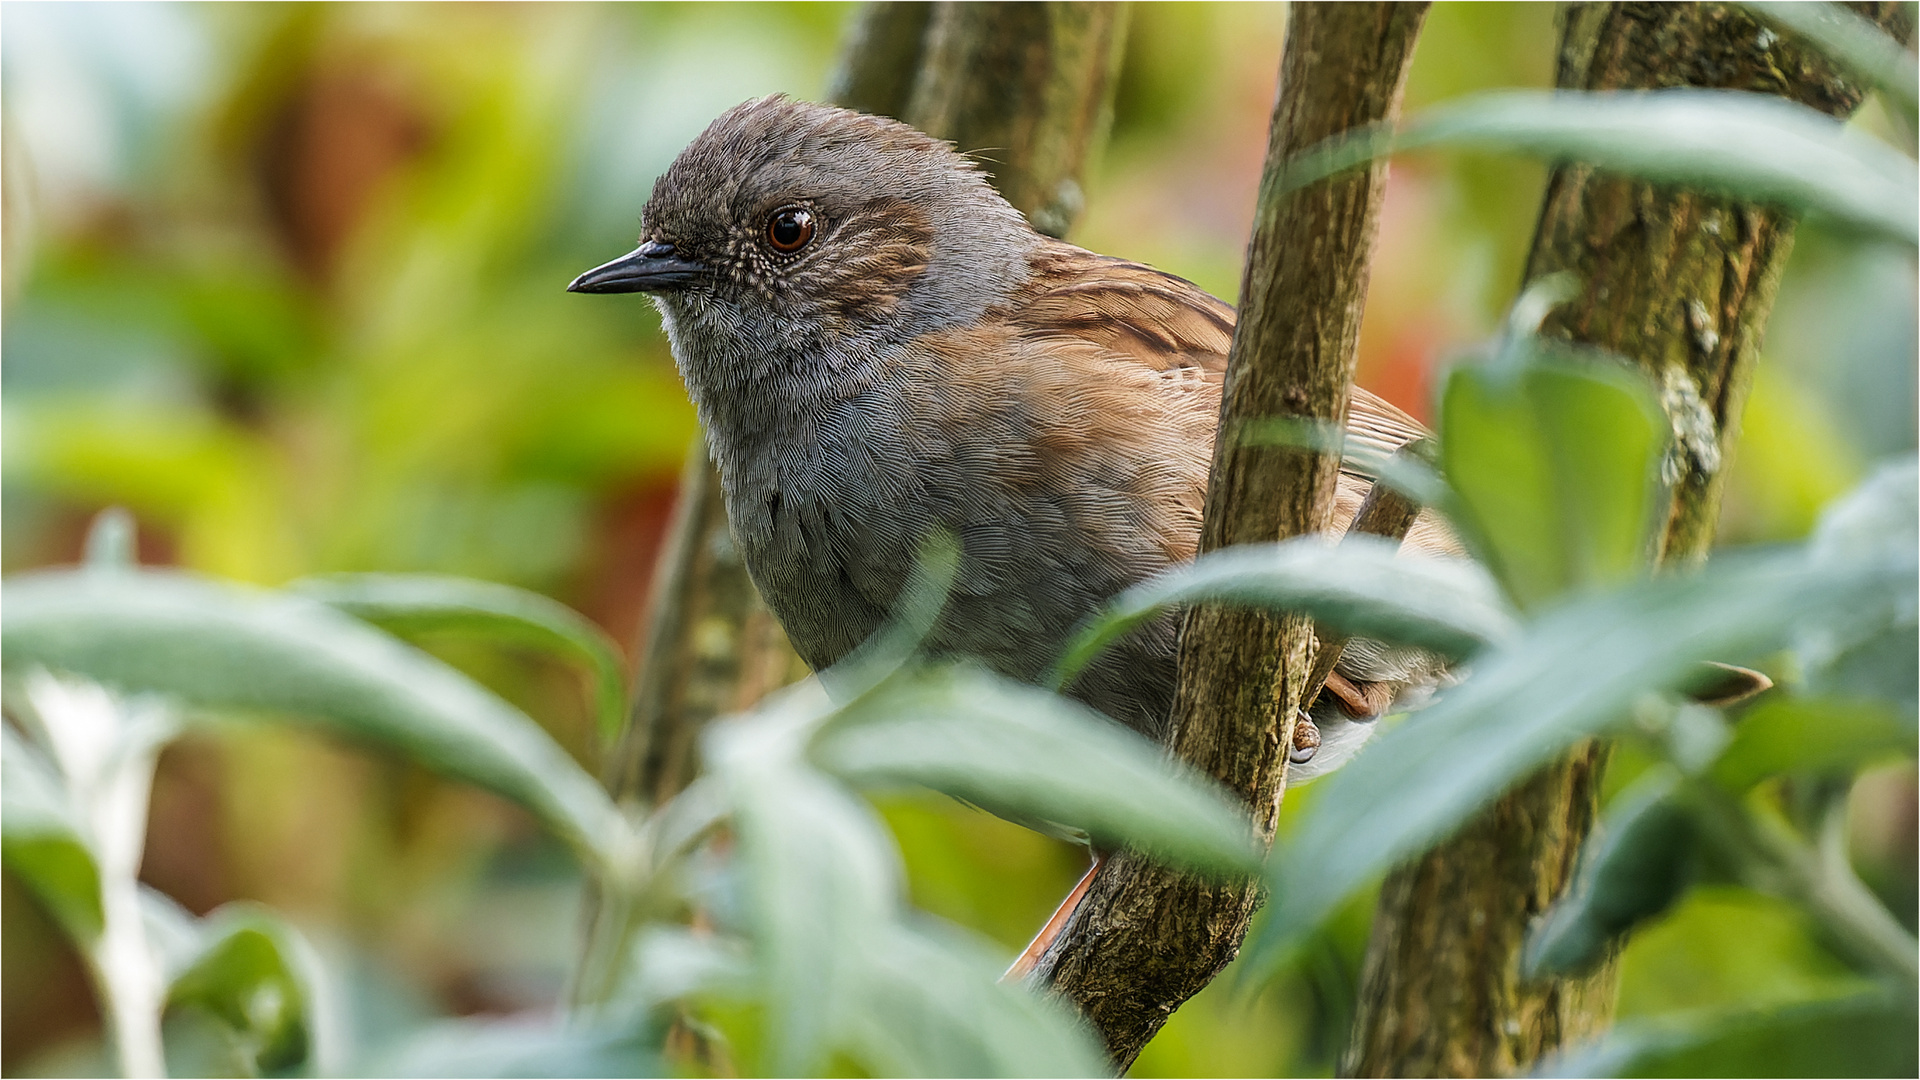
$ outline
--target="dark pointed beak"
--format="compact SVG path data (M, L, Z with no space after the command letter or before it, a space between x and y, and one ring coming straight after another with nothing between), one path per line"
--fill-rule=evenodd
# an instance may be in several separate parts
M704 264L678 257L673 245L649 240L629 254L583 273L568 286L568 291L586 293L620 293L668 291L683 287L708 270Z

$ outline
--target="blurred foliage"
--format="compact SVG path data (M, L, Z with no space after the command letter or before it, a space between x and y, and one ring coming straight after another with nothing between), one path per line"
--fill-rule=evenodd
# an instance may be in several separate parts
M140 559L272 587L313 573L414 571L468 576L535 589L581 610L629 650L692 416L646 304L582 303L560 291L573 274L626 249L654 174L723 107L774 90L819 97L849 8L836 4L558 6L13 4L2 9L5 155L4 477L0 561L9 573L78 559L85 524L103 505L127 505L143 522ZM365 1053L427 1017L545 1010L560 993L579 905L578 869L518 807L403 762L305 732L231 724L198 727L159 756L142 877L199 915L248 899L284 912L345 986L343 1027ZM1861 242L1815 223L1802 228L1777 304L1733 466L1721 536L1725 543L1796 541L1879 460L1915 447L1915 268L1910 250ZM1278 4L1138 4L1108 152L1092 179L1078 243L1163 267L1233 297L1272 104L1284 16ZM1450 358L1495 334L1519 276L1546 169L1513 156L1424 152L1395 162L1362 341L1361 381L1424 417ZM1696 890L1630 940L1623 957L1622 1016L1827 999L1857 984L1798 909L1728 885ZM1370 906L1351 897L1262 991L1237 998L1221 983L1175 1014L1133 1075L1327 1074L1342 1043ZM982 933L1011 956L1080 871L1079 852L938 795L883 796L913 903ZM10 871L4 889L4 1072L99 1072L97 1021L71 952ZM1409 112L1478 90L1549 85L1554 36L1549 5L1440 3L1429 17L1406 93ZM413 639L542 723L583 766L596 765L595 701L574 669L541 653L422 632ZM1915 923L1915 783L1910 760L1868 774L1848 803L1859 873L1910 929ZM1910 148L1894 114L1870 105L1856 125ZM1290 793L1283 836L1322 793ZM1624 788L1649 758L1627 749L1615 783ZM1754 798L1792 803L1791 782L1769 781Z

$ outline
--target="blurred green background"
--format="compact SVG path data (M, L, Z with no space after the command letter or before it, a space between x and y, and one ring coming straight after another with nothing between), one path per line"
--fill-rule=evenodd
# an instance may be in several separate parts
M319 571L430 570L509 582L550 593L599 621L630 651L693 418L649 304L564 294L572 275L629 249L652 178L718 111L769 91L821 97L852 7L841 5L0 4L4 92L4 570L74 562L90 515L118 503L139 516L142 559L268 584ZM300 922L344 972L364 1042L426 1015L546 1010L556 998L578 922L579 877L564 853L511 806L386 757L285 729L204 730L166 751L156 783L144 878L199 913L238 897L271 903ZM1079 244L1159 265L1233 297L1263 151L1286 15L1273 4L1135 4L1110 145L1090 178ZM1795 538L1878 457L1915 446L1915 270L1911 256L1812 227L1804 228L1783 281L1735 463L1720 540L1740 544ZM1394 165L1363 336L1360 382L1424 416L1435 369L1492 332L1518 281L1546 169L1507 158L1423 154ZM1827 995L1845 976L1788 907L1735 890L1703 891L1635 939L1624 959L1621 1013ZM1133 1070L1136 1076L1328 1073L1345 1031L1368 911L1357 903L1308 961L1264 988L1215 985L1177 1015ZM930 795L883 807L904 846L915 902L1018 949L1082 869L1076 851ZM75 958L12 880L5 882L0 1070L16 1075L84 1069L98 1023ZM1427 22L1407 92L1410 109L1484 88L1549 85L1555 32L1550 4L1440 4ZM1864 873L1912 926L1916 849L1913 769L1902 766L1859 785L1854 833ZM443 645L435 649L528 710L592 767L584 687L545 662ZM1902 142L1871 101L1859 123Z

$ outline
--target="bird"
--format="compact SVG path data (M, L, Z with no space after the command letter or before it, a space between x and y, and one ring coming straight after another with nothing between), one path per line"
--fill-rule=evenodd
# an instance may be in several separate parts
M802 659L817 672L829 668L885 625L928 534L944 529L959 541L960 561L947 603L924 643L929 654L970 659L1013 679L1041 683L1070 632L1122 590L1195 558L1235 309L1180 276L1042 236L955 147L896 120L775 95L739 104L716 118L660 175L644 208L639 247L574 279L571 292L650 294L709 443L736 546L752 579ZM1433 655L1361 639L1348 644L1312 714L1319 745L1295 742L1293 780L1311 779L1347 760L1396 701L1428 692L1448 675ZM1153 740L1166 739L1177 673L1178 613L1168 612L1121 641L1081 673L1066 692ZM1411 415L1356 387L1346 425L1348 443L1387 453L1428 433ZM1372 477L1348 464L1338 483L1332 528L1344 528L1364 498ZM1443 520L1424 511L1407 535L1412 549L1461 554Z
M1036 232L973 161L949 144L896 120L775 95L739 104L716 118L659 176L644 207L639 247L572 280L574 293L648 293L658 311L718 472L733 540L753 581L799 655L817 672L830 668L886 625L928 536L943 531L960 541L957 575L922 648L933 655L969 659L1016 680L1042 682L1071 632L1119 592L1195 559L1236 310L1187 280L1137 262L1098 254ZM1354 756L1391 710L1410 708L1457 677L1439 657L1415 648L1359 638L1346 641L1322 691L1293 727L1289 782L1321 777ZM1088 705L1151 739L1166 742L1177 676L1178 612L1166 612L1118 642L1063 689ZM1352 388L1344 443L1365 453L1342 458L1329 532L1345 530L1376 479L1363 464L1431 435L1415 418L1363 388ZM1772 685L1760 672L1709 664L1693 691L1695 699L1726 706ZM1093 865L1006 975L1024 978L1056 937L1104 862L1097 850ZM1423 508L1406 534L1403 550L1456 559L1467 555L1443 518Z

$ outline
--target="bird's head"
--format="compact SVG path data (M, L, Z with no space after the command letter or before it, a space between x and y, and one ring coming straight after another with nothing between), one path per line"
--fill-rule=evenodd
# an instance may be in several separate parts
M577 292L651 292L666 318L678 352L687 337L736 338L731 349L801 350L819 357L858 342L882 345L974 319L1007 297L1027 275L1027 256L1041 239L971 163L950 146L897 121L775 96L738 105L717 118L659 177L644 211L640 246L634 252L581 275L569 288ZM727 341L691 341L685 344L726 347Z

